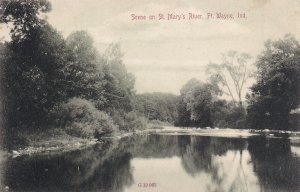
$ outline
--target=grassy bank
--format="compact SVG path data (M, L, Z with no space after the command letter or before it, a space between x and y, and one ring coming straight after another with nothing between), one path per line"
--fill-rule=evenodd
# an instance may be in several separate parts
M84 148L98 143L103 143L102 139L119 139L123 137L127 137L135 134L139 134L155 129L162 129L162 125L153 122L146 125L145 129L141 130L127 131L120 131L116 132L112 135L108 135L99 139L92 137L87 137L85 138L81 137L77 137L69 134L65 131L61 129L57 128L48 130L43 130L32 133L30 132L24 132L18 135L18 139L23 142L21 144L15 145L8 152L15 157L22 155L27 155L41 153L55 153L76 150Z
M58 151L66 151L78 149L97 143L97 139L93 138L84 138L72 136L68 134L63 130L59 129L53 129L51 130L38 131L33 133L25 132L18 135L18 139L23 142L16 145L14 145L9 151L12 155L16 156L37 153L51 152Z

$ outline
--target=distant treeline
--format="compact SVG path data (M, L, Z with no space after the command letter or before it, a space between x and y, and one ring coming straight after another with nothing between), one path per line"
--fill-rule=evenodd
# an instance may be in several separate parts
M167 122L176 126L189 127L221 127L240 128L244 128L246 113L245 108L237 106L233 102L219 99L210 92L212 87L208 84L205 84L195 79L192 79L186 83L181 90L181 96L165 93L154 93L140 94L136 96L136 111L146 117L150 121L157 120L163 122Z
M149 120L158 120L162 122L167 122L173 124L177 120L178 116L177 108L178 102L178 96L172 94L166 93L146 93L144 94L140 94L136 95L136 97L135 108L137 112L145 117Z

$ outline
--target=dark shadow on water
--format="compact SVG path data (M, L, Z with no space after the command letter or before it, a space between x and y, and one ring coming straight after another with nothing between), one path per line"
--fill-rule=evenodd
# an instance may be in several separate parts
M267 190L272 191L300 191L300 158L294 156L291 152L291 147L290 140L286 139L268 139L264 137L254 137L248 139L248 149L250 153L255 173L257 174L261 187Z
M25 157L21 157L9 160L7 164L7 171L5 177L6 185L15 191L106 191L112 191L114 192L123 191L124 186L132 184L132 175L130 165L131 154L126 152L119 152L116 145L110 142L107 142L103 145L97 145L84 150L66 153L59 155L49 156L45 155L41 156Z

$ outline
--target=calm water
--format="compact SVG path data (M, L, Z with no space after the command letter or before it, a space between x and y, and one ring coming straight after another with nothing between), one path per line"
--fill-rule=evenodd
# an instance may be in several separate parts
M177 135L157 135L140 135L124 138L119 141L107 141L103 144L99 144L86 149L60 154L45 155L23 156L1 160L1 190L16 191L74 191L133 192L148 191L173 192L214 191L218 192L235 191L252 191L300 191L300 146L291 143L289 139L273 139L256 136L245 138L231 138Z

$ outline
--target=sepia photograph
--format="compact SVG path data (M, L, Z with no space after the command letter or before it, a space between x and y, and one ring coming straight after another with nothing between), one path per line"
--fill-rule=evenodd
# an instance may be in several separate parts
M0 0L0 192L300 192L300 0L94 0Z

